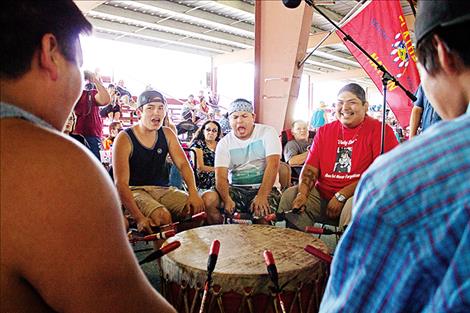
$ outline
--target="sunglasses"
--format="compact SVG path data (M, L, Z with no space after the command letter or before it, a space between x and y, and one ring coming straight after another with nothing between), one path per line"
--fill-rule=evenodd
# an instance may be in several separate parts
M205 131L210 132L217 133L218 131L218 129L216 128L210 129L212 128L205 128Z

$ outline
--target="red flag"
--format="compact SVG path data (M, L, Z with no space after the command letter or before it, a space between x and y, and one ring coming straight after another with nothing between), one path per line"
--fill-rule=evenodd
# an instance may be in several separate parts
M379 63L383 65L404 87L413 93L417 90L420 80L417 69L415 52L399 0L376 0L370 2L367 6L341 28L347 33ZM409 125L409 118L413 104L403 90L390 81L387 86L387 103L397 118L403 129ZM378 89L382 92L382 73L375 64L350 42L344 40L343 35L337 30L337 35L341 38L346 46L374 82Z

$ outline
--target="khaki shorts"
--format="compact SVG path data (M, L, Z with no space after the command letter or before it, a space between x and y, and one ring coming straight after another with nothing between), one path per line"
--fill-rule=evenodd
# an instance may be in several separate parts
M150 217L153 212L161 208L166 208L171 214L173 219L177 220L182 217L184 217L189 214L186 207L188 196L186 193L173 187L149 186L131 186L130 188L137 205L145 217Z

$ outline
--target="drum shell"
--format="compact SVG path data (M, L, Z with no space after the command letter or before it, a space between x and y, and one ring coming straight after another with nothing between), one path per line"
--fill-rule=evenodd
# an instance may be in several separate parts
M267 226L253 225L220 225L196 229L181 233L169 240L179 240L187 250L178 250L160 259L162 294L180 312L199 312L201 298L206 277L207 251L213 239L221 240L221 249L218 263L212 277L214 287L208 292L207 312L213 313L224 312L281 312L275 295L261 255L263 249L272 250L278 266L280 284L284 286L282 294L288 312L317 312L328 276L328 266L302 250L305 245L310 244L328 252L325 244L318 239L306 234L296 231ZM247 241L252 243L240 251L231 250L240 245L240 241ZM291 245L286 244L290 239L285 236L295 238L295 244ZM246 260L250 257L254 260Z

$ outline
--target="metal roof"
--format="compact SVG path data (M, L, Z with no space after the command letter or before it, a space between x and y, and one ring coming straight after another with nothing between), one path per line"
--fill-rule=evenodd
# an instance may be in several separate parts
M254 48L254 31L255 13L254 0L214 0L208 1L186 0L159 0L157 1L77 1L78 6L83 10L95 29L95 36L112 40L128 42L208 56L216 56L227 53ZM304 70L314 73L326 73L347 71L361 68L346 48L341 44L319 47L307 61ZM360 7L357 0L321 0L316 2L330 18L339 23L353 8ZM332 25L315 11L311 30L311 34L326 33L333 29ZM402 7L405 15L411 14L411 9L407 0L401 0Z

